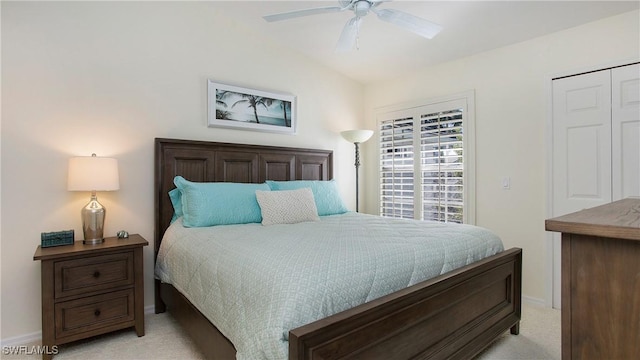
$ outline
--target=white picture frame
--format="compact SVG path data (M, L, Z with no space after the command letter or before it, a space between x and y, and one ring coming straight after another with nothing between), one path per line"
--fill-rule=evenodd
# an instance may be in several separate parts
M288 134L296 134L297 123L296 112L296 96L290 94L258 90L218 83L208 79L208 127L218 127Z

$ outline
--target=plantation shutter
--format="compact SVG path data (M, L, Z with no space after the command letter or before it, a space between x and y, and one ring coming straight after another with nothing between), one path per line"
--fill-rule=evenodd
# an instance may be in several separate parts
M465 152L468 127L465 123L467 115L467 99L457 99L378 114L380 142L380 212L382 216L461 223L466 221L468 194L466 181L473 182L473 177L466 173L472 167Z
M459 223L463 223L463 198L464 193L463 174L464 170L463 161L463 112L461 108L442 112L422 115L420 120L421 124L420 142L421 146L421 180L423 211L422 219L426 219Z
M383 216L407 218L414 218L414 124L413 117L390 118L380 122L380 129L381 169L380 173L381 191L380 211Z

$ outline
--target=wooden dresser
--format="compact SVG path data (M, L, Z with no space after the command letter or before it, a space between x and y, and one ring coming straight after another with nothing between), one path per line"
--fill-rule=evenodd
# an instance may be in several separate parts
M125 328L134 327L138 336L144 336L143 246L149 245L147 241L139 235L135 234L123 239L113 237L105 239L104 244L86 245L77 240L74 245L43 248L38 246L33 259L41 261L42 303L42 344L45 349L53 349L57 345ZM43 359L50 359L56 351L43 352Z
M629 198L578 212L546 220L546 230L562 232L562 359L637 359L640 353L640 199Z

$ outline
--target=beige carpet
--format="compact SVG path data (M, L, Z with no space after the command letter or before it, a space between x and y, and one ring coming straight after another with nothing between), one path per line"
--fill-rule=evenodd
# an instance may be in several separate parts
M495 359L506 360L512 360L521 359L532 360L561 359L561 312L558 310L523 305L520 329L520 334L516 336L506 332L476 358L476 360L491 360Z
M81 359L204 359L189 338L182 334L178 325L168 314L152 314L146 316L146 336L138 338L133 330L126 330L100 336L94 338L60 346L58 355L54 356L55 360ZM533 307L524 305L519 336L514 336L506 332L475 359L480 360L501 359L506 360L525 359L529 360L540 359L560 359L561 332L560 327L560 311L550 309ZM10 355L2 354L2 359L42 359L37 355ZM30 351L30 346L35 344L30 344L26 349Z

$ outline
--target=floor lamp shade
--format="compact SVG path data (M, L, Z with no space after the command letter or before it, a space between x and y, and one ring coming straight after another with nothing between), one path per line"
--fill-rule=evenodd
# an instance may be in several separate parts
M90 157L76 157L69 159L68 168L68 182L67 186L69 191L87 191L91 192L91 200L81 211L83 227L84 243L89 244L93 244L100 243L104 241L103 231L104 227L104 221L106 214L106 209L97 201L96 191L113 191L119 189L119 177L117 160L113 158L98 157L94 154Z
M346 140L354 144L355 146L355 157L356 179L356 212L360 211L359 210L359 173L360 161L359 144L365 142L375 133L371 130L350 130L341 132L341 136Z
M349 131L345 131L341 132L342 137L349 142L354 143L362 143L366 141L373 135L373 131L371 130L347 130Z

